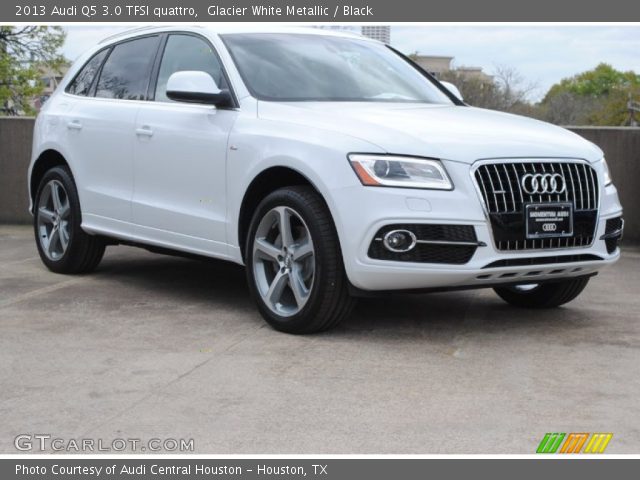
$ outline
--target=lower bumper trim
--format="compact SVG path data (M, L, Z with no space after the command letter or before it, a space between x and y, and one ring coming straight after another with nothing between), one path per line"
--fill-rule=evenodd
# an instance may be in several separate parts
M528 284L557 283L567 280L567 277L559 277L557 278L533 279L520 278L520 280L511 282L499 281L494 283L490 282L485 283L459 286L438 287L418 288L391 290L378 290L372 291L360 289L349 283L349 292L352 296L360 298L373 298L386 295L409 294L421 294L450 292L512 286ZM589 278L596 276L599 272L590 272L579 277ZM573 279L579 276L574 276Z
M590 254L581 254L577 255L562 255L539 257L515 258L498 260L484 266L483 269L523 266L544 265L592 261L603 261L604 259L598 255Z

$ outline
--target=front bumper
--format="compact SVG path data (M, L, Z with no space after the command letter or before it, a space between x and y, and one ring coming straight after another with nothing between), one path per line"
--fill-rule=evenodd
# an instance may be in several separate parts
M605 239L606 220L621 216L622 210L614 185L603 187L593 243L589 247L569 248L550 248L510 252L497 250L490 225L474 184L469 174L470 165L454 162L446 162L445 166L455 185L454 191L443 191L353 186L332 191L334 214L341 243L347 276L354 287L367 291L451 288L492 286L497 284L532 283L593 274L618 260L619 249L608 253ZM463 265L422 263L373 259L368 254L370 245L379 229L390 224L416 224L471 225L475 230L479 246L470 260ZM505 260L570 256L573 260L530 265L487 267L491 264ZM572 261L577 258L589 258L588 260Z

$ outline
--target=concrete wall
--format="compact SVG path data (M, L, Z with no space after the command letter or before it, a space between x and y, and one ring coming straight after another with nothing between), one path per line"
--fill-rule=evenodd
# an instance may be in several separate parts
M613 180L618 190L624 210L625 226L624 243L640 243L640 128L630 127L569 127L569 129L598 145L604 151Z
M28 211L27 171L30 159L32 135L34 123L34 118L8 117L0 117L0 223L31 223L31 217Z
M573 131L597 144L603 149L608 160L613 178L618 188L625 211L625 243L640 243L640 128L606 127L568 127ZM31 217L28 213L27 172L31 149L31 139L34 120L29 118L0 118L0 223L31 223Z

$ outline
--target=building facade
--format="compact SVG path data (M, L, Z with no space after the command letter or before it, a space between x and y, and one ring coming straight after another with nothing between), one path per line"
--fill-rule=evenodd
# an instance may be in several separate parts
M454 57L450 56L420 55L413 55L412 58L419 66L433 75L438 79L442 74L453 70L465 78L475 78L483 81L490 82L493 80L492 76L484 72L481 67L467 66L454 67L452 64Z
M387 25L372 25L370 26L361 26L361 34L369 38L380 41L386 44L391 44L391 27Z

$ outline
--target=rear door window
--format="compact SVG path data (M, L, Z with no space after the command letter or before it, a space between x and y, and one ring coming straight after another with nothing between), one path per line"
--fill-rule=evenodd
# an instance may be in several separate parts
M145 100L151 71L158 45L159 37L155 36L150 36L129 41L116 45L107 59L101 71L96 90L96 97L132 100Z

